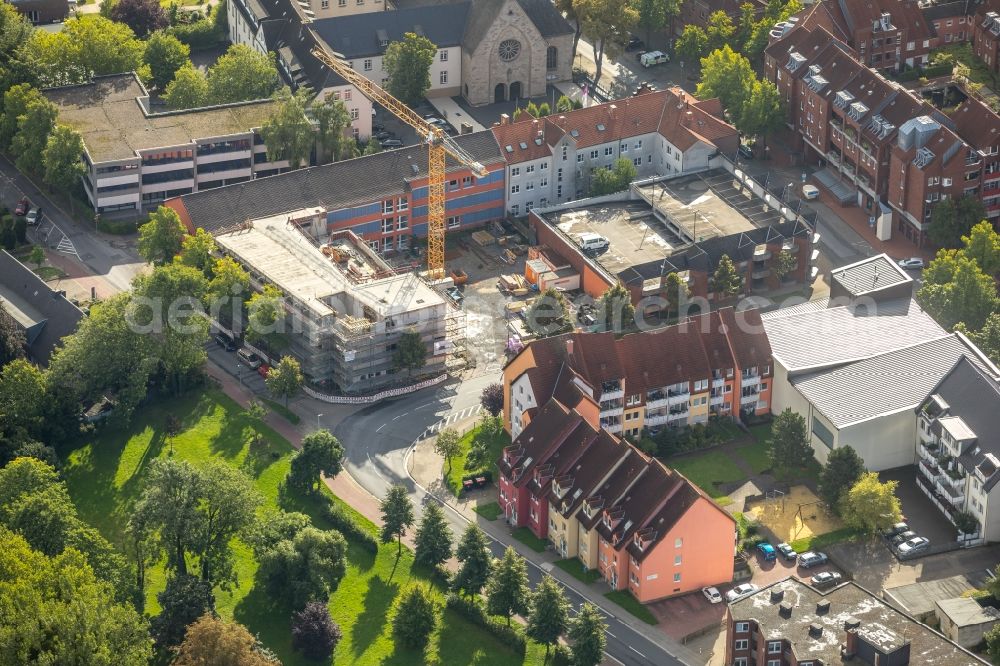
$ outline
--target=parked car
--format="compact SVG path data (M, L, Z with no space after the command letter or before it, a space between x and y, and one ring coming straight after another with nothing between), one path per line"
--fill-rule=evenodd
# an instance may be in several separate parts
M752 150L747 146L741 143L738 149L738 155L742 158L746 160L752 160L754 156Z
M799 566L807 569L816 566L824 564L829 560L825 553L809 551L800 555L798 559Z
M722 597L719 591L716 587L712 586L713 587L702 587L702 593L710 603L715 604L722 602Z
M791 546L787 543L780 543L776 547L778 551L785 560L794 561L798 559L798 555Z
M642 40L635 36L631 36L631 37L626 47L626 51L633 51L638 50L643 48L644 44Z
M585 252L591 252L598 253L607 249L610 244L606 238L598 234L591 232L584 232L579 234L578 241L579 247Z
M464 297L463 293L456 287L452 287L447 289L446 293L457 305L461 307Z
M237 347L233 338L227 334L219 331L214 337L218 345L226 351L236 351Z
M815 186L810 184L802 185L802 194L805 199L809 200L813 200L818 198L820 194L819 189Z
M380 132L384 131L385 129L384 125L380 123L373 123L372 127L372 131L377 133ZM373 117L374 115L374 108L373 110Z
M891 543L895 546L897 546L918 536L917 533L911 530L908 530L904 532L896 535L891 539Z
M42 209L39 207L35 207L28 211L26 218L26 221L29 226L33 226L37 225L41 222L42 218Z
M271 369L269 365L263 363L257 367L257 371L259 375L263 378L267 378Z
M911 556L924 551L928 549L930 544L929 539L917 536L901 544L897 548L898 555L902 557Z
M15 216L25 216L30 208L30 200L26 197L22 197L17 203L14 212Z
M382 148L399 148L403 147L403 143L400 139L391 138L380 142Z
M240 348L237 354L238 359L249 368L253 370L257 369L262 363L262 359L252 352L245 348Z
M725 596L727 602L731 603L751 594L755 592L759 589L757 585L750 583L745 583L736 586L727 592Z
M774 546L767 542L762 542L757 545L757 549L764 561L774 561L778 557Z
M888 528L883 531L883 535L888 538L891 538L901 533L909 531L909 527L907 523L903 522L899 522Z
M640 63L643 67L648 68L660 64L669 62L669 56L661 51L650 51L643 54L640 58Z
M842 580L842 575L837 572L825 571L827 572L821 572L811 577L811 583L814 587L819 588L830 587L836 584Z
M394 137L394 133L390 131L382 129L376 132L372 135L375 139L381 142Z
M429 124L444 128L448 125L447 121L433 115L425 115L424 120Z
M898 261L898 266L905 270L921 270L924 268L925 264L923 259L918 257L911 257Z

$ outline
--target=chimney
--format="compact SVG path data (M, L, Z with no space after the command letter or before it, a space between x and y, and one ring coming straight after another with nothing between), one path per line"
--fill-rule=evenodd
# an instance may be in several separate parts
M773 602L782 601L784 594L784 590L780 589L772 589L770 593L770 600Z
M567 355L572 356L574 349L574 340L571 338L566 340L566 349Z
M830 608L830 604L829 600L824 599L817 602L816 611L816 615L823 615L829 612Z
M609 115L612 119L613 118L615 117L615 113L617 109L617 105L611 103L608 107Z
M782 602L779 606L779 614L786 619L791 617L792 611L792 604L789 602Z
M500 117L500 124L502 125L506 125L510 124L510 118L509 114L505 113L503 113Z
M823 626L818 623L810 623L808 632L810 637L819 638L823 633Z

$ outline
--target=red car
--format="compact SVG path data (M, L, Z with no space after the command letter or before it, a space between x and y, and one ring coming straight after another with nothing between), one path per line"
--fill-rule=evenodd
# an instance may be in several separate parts
M262 363L257 369L257 371L260 375L262 377L266 379L270 371L270 366Z
M27 213L31 205L29 200L27 197L23 197L17 202L14 213L17 216L25 216Z

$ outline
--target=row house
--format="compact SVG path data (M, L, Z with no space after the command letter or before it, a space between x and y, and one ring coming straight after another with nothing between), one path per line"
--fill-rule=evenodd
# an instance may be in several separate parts
M895 232L921 247L925 242L932 208L942 199L972 196L982 199L991 218L1000 216L1000 117L972 97L944 113L909 91L853 60L850 49L821 26L811 30L800 26L765 50L765 73L790 104L790 126L795 129L806 159L827 167L816 176L825 187L838 182L856 188L856 202L877 220L876 235L886 241Z
M727 606L724 663L736 666L827 666L841 663L902 666L930 664L937 666L974 666L988 663L923 623L888 604L880 597L852 581L823 592L794 577L787 577Z
M606 431L594 427L583 415L552 398L498 459L500 503L506 520L514 527L527 526L538 538L548 540L563 558L576 557L587 570L596 570L612 590L627 590L642 603L697 590L701 587L731 580L734 549L734 520L685 478Z
M147 90L134 73L97 76L88 83L43 90L45 97L56 106L59 122L78 130L84 145L83 161L86 169L82 182L89 201L97 213L119 210L142 210L157 206L169 198L237 183L287 170L288 161L270 161L259 129L273 113L274 102L270 100L213 106L180 111L152 112Z
M536 119L526 115L512 122L505 113L492 130L507 162L507 210L514 216L525 215L536 206L540 208L582 198L588 191L591 176L596 169L611 169L617 159L628 159L635 166L638 179L678 174L707 168L710 157L720 152L734 156L740 138L735 128L723 120L723 112L717 100L699 101L679 88L653 92L644 89L631 97Z
M971 37L973 52L980 59L994 72L1000 71L1000 12L997 3L983 3L971 20Z
M769 412L772 378L771 352L758 311L723 308L665 328L626 335L616 339L613 333L575 333L536 340L525 347L504 369L504 425L515 439L526 428L535 412L553 396L585 416L593 427L637 438L645 428L680 427L706 422L711 415L732 418L763 414Z
M994 437L1000 405L1000 382L963 356L916 410L917 426L916 456L918 486L953 524L957 513L963 512L973 516L978 524L977 530L961 537L968 540L982 540L993 542L1000 540L1000 490L996 487L1000 478L1000 449Z

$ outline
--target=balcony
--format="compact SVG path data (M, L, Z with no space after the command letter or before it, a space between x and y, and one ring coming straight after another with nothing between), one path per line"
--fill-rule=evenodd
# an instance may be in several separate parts
M759 375L755 375L749 376L743 376L741 379L741 388L744 388L757 385L760 383L760 379Z
M965 474L961 471L944 469L942 476L939 480L939 482L957 492L962 493L965 489Z
M940 447L936 443L928 442L924 442L922 439L922 443L918 447L918 452L921 458L936 464L938 459L940 456Z
M723 377L713 378L713 379L711 384L712 388L719 388L724 386L725 380Z
M922 458L919 462L918 466L921 473L932 484L936 483L939 478L941 477L942 473L939 467L933 462L928 461Z
M758 393L753 393L751 394L742 396L740 402L741 405L745 405L749 404L756 403L758 398Z
M766 245L759 245L754 249L753 260L755 262L762 262L770 259L772 255L770 251Z
M964 492L955 488L947 481L951 478L944 474L936 480L935 486L939 493L944 497L955 507L960 509L964 508L965 502Z
M653 427L662 425L668 422L669 413L665 412L659 412L652 414L647 413L644 419L644 427Z
M754 280L764 279L770 276L771 272L770 268L761 268L760 270L756 269L752 271L751 275Z
M686 406L690 398L690 391L681 392L669 391L667 398L667 403L670 407L683 404Z
M717 406L723 404L724 400L724 395L715 396L711 397L710 402L710 406Z
M605 425L602 422L602 428L612 434L617 434L622 432L622 423L616 423Z
M620 381L619 380L602 382L601 388L602 392L600 398L601 402L605 401L622 398L624 397L624 391Z

